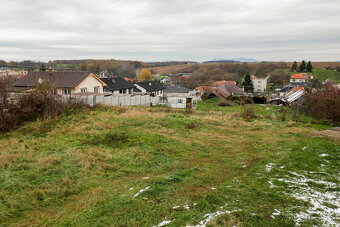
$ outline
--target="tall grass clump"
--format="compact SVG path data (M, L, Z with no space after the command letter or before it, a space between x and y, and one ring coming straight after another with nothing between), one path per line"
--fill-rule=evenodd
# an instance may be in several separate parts
M239 115L239 116L247 121L250 121L256 118L256 112L254 106L255 105L247 105L243 107L242 107L241 111Z

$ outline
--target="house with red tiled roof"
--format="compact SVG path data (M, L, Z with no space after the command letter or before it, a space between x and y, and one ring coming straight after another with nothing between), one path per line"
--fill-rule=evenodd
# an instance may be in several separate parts
M216 88L226 84L229 84L236 85L236 81L228 81L224 80L222 81L217 81L211 84L211 87L216 87Z
M305 81L309 78L305 75L301 74L295 74L291 76L290 81L291 82L304 82L302 83L307 82Z

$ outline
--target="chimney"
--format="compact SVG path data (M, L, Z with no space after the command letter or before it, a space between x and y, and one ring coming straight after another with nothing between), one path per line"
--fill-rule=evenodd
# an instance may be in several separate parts
M48 74L51 75L52 75L52 68L50 67L48 71Z

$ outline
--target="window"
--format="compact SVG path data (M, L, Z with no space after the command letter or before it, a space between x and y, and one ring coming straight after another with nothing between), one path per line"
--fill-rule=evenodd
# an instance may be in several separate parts
M118 91L120 92L118 93L123 94L123 90L122 89Z
M83 93L87 92L87 88L81 88L81 93Z
M94 93L100 93L100 87L99 86L95 86L94 89Z
M178 99L178 103L183 103L183 100L182 99Z
M65 89L64 91L63 89L63 94L66 95L71 94L71 90L69 89Z
M261 85L258 85L258 87L261 87Z

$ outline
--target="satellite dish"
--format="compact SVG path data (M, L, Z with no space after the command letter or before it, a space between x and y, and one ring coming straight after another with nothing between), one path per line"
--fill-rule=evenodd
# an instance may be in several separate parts
M40 84L44 81L40 78L38 80L39 85Z
M116 82L115 79L110 80L113 82L111 83L115 83Z

